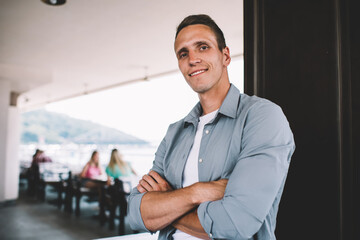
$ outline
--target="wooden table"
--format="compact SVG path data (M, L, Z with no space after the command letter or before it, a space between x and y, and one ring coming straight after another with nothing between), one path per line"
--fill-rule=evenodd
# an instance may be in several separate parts
M70 174L70 170L66 165L59 163L54 162L50 162L48 163L40 163L38 164L39 168L39 181L36 182L37 187L39 192L39 195L41 199L45 200L45 196L46 190L45 192L46 185L48 185L53 186L56 190L58 194L58 197L56 201L58 208L61 208L62 202L63 204L62 194L64 191L64 185L65 181L69 178Z

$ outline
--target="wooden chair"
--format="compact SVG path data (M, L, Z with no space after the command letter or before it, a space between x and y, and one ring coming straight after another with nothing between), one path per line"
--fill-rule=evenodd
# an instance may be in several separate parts
M67 212L72 213L73 209L72 205L73 205L74 188L73 185L73 179L71 171L69 172L69 176L64 187L65 196L64 203L64 211Z
M125 235L125 217L127 214L127 197L128 193L124 191L124 186L123 181L119 179L115 179L115 183L110 186L106 186L102 188L101 196L100 201L100 223L103 227L106 221L106 212L105 214L106 208L110 212L108 220L109 224L109 229L112 230L116 227L114 222L116 215L116 209L119 208L119 225L118 229L119 235Z
M81 199L83 196L87 196L88 197L87 201L90 202L95 202L99 201L99 191L98 189L88 188L83 186L82 181L79 177L75 177L75 180L73 184L73 189L72 191L76 199L75 215L78 217L79 215L80 217L80 205Z
M57 199L52 201L58 206L59 210L64 202L64 201L62 196L66 188L67 180L69 178L71 178L71 171L69 170L60 171L56 172L52 172L51 170L47 169L44 171L40 171L40 168L38 164L32 166L32 183L31 190L35 196L36 195L39 200L45 201L46 195L46 186L50 186L54 188L57 193Z

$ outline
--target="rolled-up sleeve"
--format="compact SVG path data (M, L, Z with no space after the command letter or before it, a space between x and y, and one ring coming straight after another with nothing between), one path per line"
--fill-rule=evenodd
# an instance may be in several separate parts
M291 156L294 151L295 146L292 133L287 120L279 106L267 101L252 107L248 112L242 132L241 149L239 156L237 156L237 162L229 178L224 197L222 200L211 202L205 202L200 205L198 209L198 217L204 229L212 238L229 239L249 239L259 230L274 204L276 198L280 198L288 170Z
M128 214L130 227L134 230L144 231L148 231L144 224L141 216L140 207L142 198L145 193L140 193L134 188L128 198Z
M137 190L136 186L135 188L133 188L128 199L128 215L130 227L134 230L145 231L151 232L145 227L141 214L140 207L142 199L142 198L145 193L141 193ZM159 146L155 155L155 161L154 159L152 170L156 171L158 173L163 177L164 176L163 169L163 160L165 153L166 145L165 138L164 138Z

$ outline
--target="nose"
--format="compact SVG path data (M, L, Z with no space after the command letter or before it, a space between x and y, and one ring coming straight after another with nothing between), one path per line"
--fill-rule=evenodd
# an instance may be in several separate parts
M197 54L194 52L191 51L187 54L189 54L189 63L191 66L196 65L196 64L201 62L201 60L198 55L199 54Z

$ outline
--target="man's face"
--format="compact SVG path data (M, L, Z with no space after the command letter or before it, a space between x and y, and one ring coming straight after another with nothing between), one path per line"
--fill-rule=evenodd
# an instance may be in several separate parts
M226 46L222 51L219 50L215 35L209 27L205 25L198 24L196 25L191 25L186 27L180 31L175 41L175 51L178 61L178 65L180 70L188 83L194 91L200 94L204 93L221 85L221 82L228 81L226 69L230 62L229 50Z

